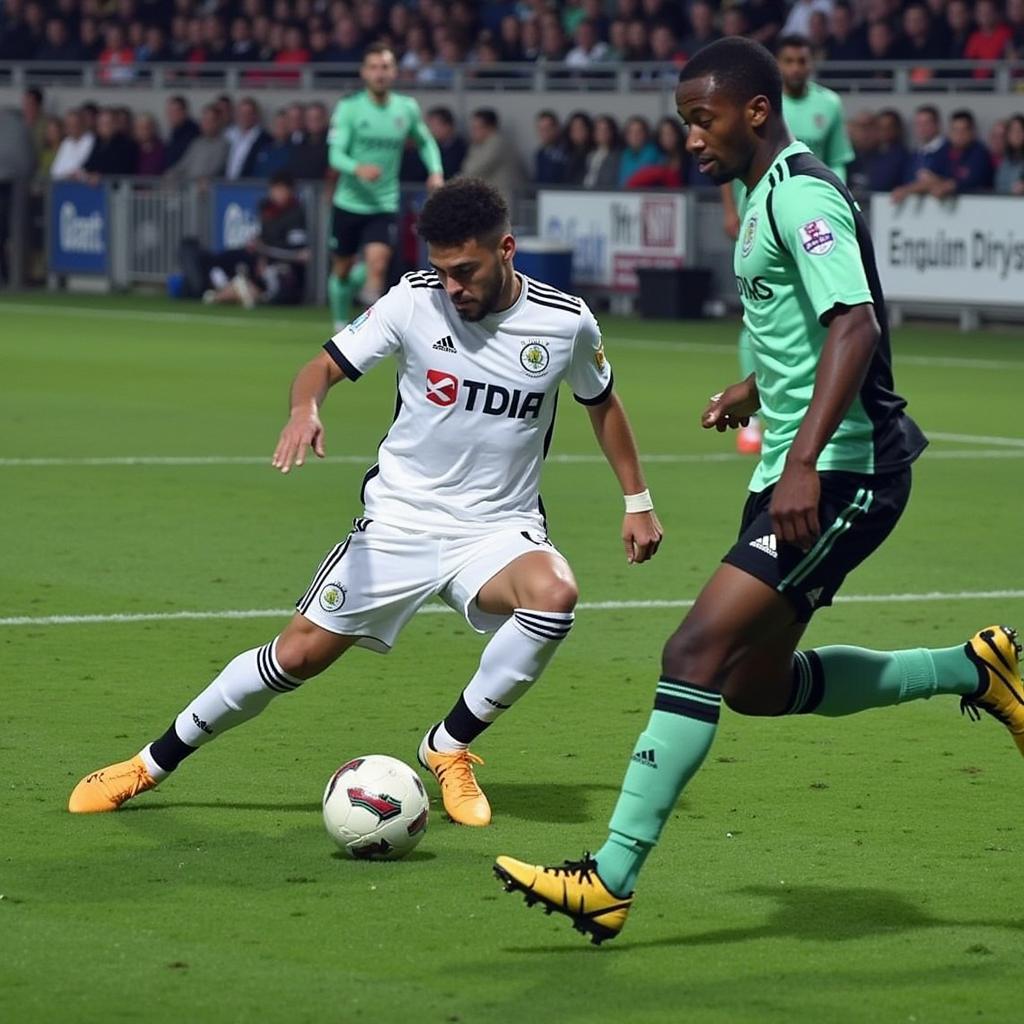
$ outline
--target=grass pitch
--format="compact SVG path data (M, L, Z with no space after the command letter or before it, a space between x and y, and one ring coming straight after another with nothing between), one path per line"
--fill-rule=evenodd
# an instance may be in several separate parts
M655 324L603 318L608 352L638 435L667 539L653 564L627 568L618 536L622 498L597 454L583 409L564 403L543 487L554 538L576 569L586 607L546 678L479 743L496 820L489 830L456 829L436 811L426 838L405 863L352 863L336 854L321 825L318 800L328 774L347 757L381 751L412 761L423 727L445 711L474 666L483 642L451 614L419 615L388 658L359 652L188 762L175 778L117 814L75 819L64 811L68 791L84 772L137 751L233 654L272 637L321 556L358 512L358 483L392 414L393 378L386 368L333 391L325 414L330 461L282 478L268 467L291 375L326 336L320 311L219 312L159 301L44 297L0 303L0 482L3 819L0 844L0 1020L15 1022L523 1022L1004 1022L1017 1018L1024 937L1020 890L1022 763L998 724L961 721L953 697L845 719L748 720L726 712L711 758L685 794L642 880L635 912L621 938L594 950L566 924L501 893L489 870L495 853L558 861L599 845L630 747L651 706L660 645L734 536L751 463L696 426L706 395L735 379L734 324ZM896 334L897 383L934 444L918 465L911 507L888 544L846 583L844 602L815 619L807 640L884 647L953 644L992 620L1024 625L1020 545L1024 336L911 327Z

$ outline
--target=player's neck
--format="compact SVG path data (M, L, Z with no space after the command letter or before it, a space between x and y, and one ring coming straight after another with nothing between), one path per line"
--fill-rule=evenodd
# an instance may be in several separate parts
M504 284L498 298L495 308L495 313L503 313L513 306L519 299L523 287L522 282L518 274L513 270L510 275L510 279Z
M794 141L781 117L760 142L746 174L741 179L748 192L752 191L777 158L778 154Z
M791 99L802 99L809 93L809 82L796 89L784 88L785 95Z
M381 107L386 106L390 97L390 91L379 93L367 89L367 94L373 103Z

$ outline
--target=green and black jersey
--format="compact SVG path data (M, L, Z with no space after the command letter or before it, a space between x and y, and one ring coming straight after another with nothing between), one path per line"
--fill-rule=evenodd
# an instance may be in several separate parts
M741 224L734 255L734 270L744 310L744 324L750 335L764 427L762 456L749 488L758 492L780 479L788 452L811 401L819 361L832 314L859 304L872 303L882 332L860 392L818 459L818 469L873 474L892 472L913 462L928 443L919 428L904 411L906 403L894 390L887 316L866 221L847 187L801 143L796 141L781 151L768 171L745 197L741 209Z

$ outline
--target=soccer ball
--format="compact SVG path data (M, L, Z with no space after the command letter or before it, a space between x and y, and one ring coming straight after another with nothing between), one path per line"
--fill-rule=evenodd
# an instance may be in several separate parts
M328 781L323 797L323 817L328 834L347 854L356 859L393 860L406 856L419 842L427 829L429 809L427 794L416 772L404 762L386 755L368 755L350 760L337 769Z

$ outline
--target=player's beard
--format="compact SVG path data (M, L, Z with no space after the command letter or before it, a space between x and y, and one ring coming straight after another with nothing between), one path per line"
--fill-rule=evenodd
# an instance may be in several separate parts
M460 310L456 307L457 312L461 319L467 322L478 322L495 311L504 283L502 269L500 263L496 268L493 277L489 280L485 289L479 300L475 300L474 306L466 310Z

